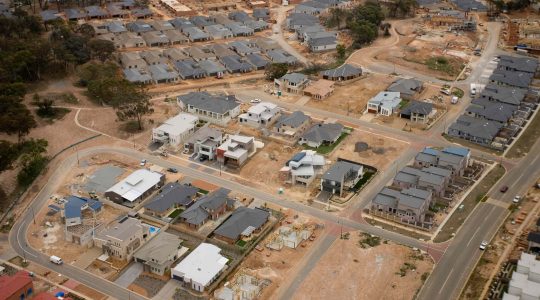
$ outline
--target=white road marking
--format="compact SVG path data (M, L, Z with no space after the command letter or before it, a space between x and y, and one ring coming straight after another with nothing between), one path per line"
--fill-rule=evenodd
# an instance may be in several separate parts
M441 289L440 289L438 294L441 294L446 284L450 278L452 273L453 273L454 269L455 268L452 268L447 277L447 279L446 279L441 287Z

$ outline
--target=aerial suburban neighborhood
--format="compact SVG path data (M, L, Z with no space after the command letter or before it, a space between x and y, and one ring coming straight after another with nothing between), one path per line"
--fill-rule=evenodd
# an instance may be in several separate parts
M183 0L34 1L0 0L0 300L28 299L157 300L215 299L219 300L296 299L540 300L540 2L536 0Z

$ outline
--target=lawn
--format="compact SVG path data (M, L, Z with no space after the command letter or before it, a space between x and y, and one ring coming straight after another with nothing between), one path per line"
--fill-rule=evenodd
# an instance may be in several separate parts
M173 219L183 212L183 209L179 208L175 210L168 216L168 217L172 219Z
M537 113L535 117L529 122L531 122L528 126L526 130L522 133L518 140L515 141L510 149L505 156L508 158L519 158L525 156L530 150L534 144L540 137L540 113Z
M209 191L199 188L198 191L200 193L205 195L209 193Z
M437 243L447 241L452 237L452 234L456 232L463 223L469 214L473 211L476 206L484 197L487 193L505 173L506 171L501 165L497 164L467 196L461 203L464 208L455 210L443 227L439 233L433 240Z
M236 245L242 248L247 244L247 242L243 240L238 240L236 243Z
M352 189L356 191L357 192L362 189L365 184L376 174L377 170L375 168L375 170L368 168L365 173L362 177L355 185Z
M347 137L350 133L348 132L343 132L339 138L337 139L335 143L327 145L321 145L320 147L316 148L311 147L306 145L304 145L304 148L310 150L315 150L317 153L322 154L327 154L333 151L337 145L341 143L341 141Z

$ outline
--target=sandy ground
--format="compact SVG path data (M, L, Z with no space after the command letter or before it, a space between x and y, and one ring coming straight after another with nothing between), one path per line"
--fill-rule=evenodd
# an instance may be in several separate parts
M402 151L404 151L407 147L406 143L376 135L356 128L346 139L344 139L332 153L330 156L330 161L336 161L338 157L358 162L375 167L378 169L384 169L393 163L393 161L399 157ZM354 152L356 142L363 142L368 144L369 148L361 153Z
M249 268L258 279L268 279L272 282L269 286L263 289L259 299L273 299L273 294L282 282L288 281L293 278L301 259L314 249L313 244L317 243L318 239L311 241L304 241L300 246L295 249L291 249L286 247L279 251L269 250L265 246L272 237L272 233L265 239L259 245L265 249L263 251L253 250L241 264L236 271ZM296 223L300 224L303 223L310 224L321 223L317 220L308 218L304 215L290 210L285 213L289 216L283 224L291 223L291 225ZM322 234L321 230L317 229L314 233L316 237ZM292 216L298 215L297 220Z
M350 240L337 239L331 247L314 268L296 292L294 299L412 299L416 291L422 284L421 275L426 272L430 272L433 265L429 259L404 246L389 244L382 244L373 248L362 249L357 242L360 240L358 232L352 232ZM401 277L398 273L406 262L415 265L416 271L408 270L405 276Z
M334 94L323 100L310 100L307 105L310 106L342 114L360 114L366 109L368 100L387 88L395 79L394 76L374 74L369 74L360 79L347 84L343 86L336 84Z

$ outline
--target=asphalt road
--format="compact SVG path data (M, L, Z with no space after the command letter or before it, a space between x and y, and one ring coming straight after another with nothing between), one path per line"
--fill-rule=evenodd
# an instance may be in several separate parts
M429 278L426 282L418 298L427 300L438 299L457 299L459 295L482 252L478 247L483 240L490 241L509 212L506 208L487 202L479 204L463 225ZM538 140L527 156L523 159L513 168L492 188L488 194L491 198L510 204L515 195L523 195L536 181L540 174L540 142ZM498 190L505 185L509 187L507 193L502 193Z

